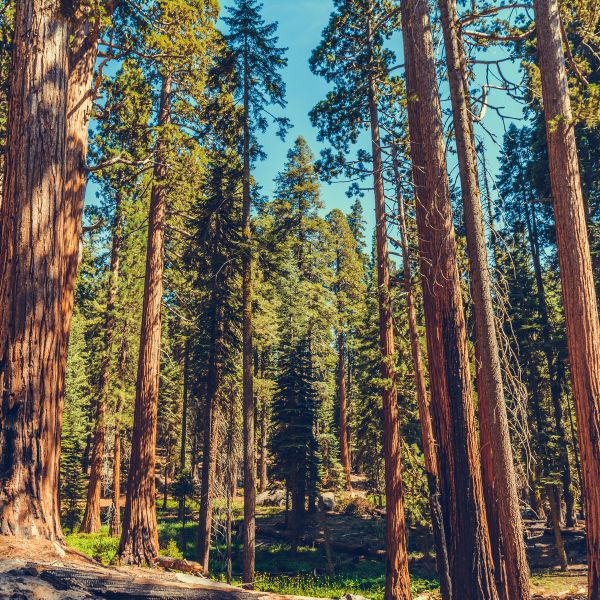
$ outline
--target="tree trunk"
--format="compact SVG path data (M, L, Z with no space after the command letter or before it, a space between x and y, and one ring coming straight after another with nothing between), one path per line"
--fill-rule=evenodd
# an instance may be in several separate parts
M344 333L340 330L338 334L338 389L339 411L340 454L345 476L345 485L346 491L352 491L351 477L350 479L351 472L347 428L347 399L346 378Z
M154 173L149 216L145 282L133 428L127 494L122 533L118 553L121 561L127 564L152 565L158 554L158 534L157 530L155 476L157 412L160 368L161 314L163 290L164 246L167 190L164 183L167 173L167 148L163 137L159 134L156 151L157 160ZM158 125L163 126L169 124L171 117L172 80L170 73L162 74L161 94Z
M377 99L377 88L373 76L369 74L369 83L368 99L370 118L376 221L376 253L379 314L379 328L381 360L381 376L385 382L382 397L384 425L383 440L384 445L386 508L386 548L387 552L386 571L385 600L409 600L411 596L406 543L406 528L403 499L401 445L395 365L396 358L390 285L389 258L382 157Z
M553 345L553 336L543 278L540 255L537 219L535 208L535 203L532 199L530 205L525 205L525 214L531 253L534 269L538 299L538 307L543 340L543 350L546 360L555 427L555 432L560 441L559 446L559 457L562 467L563 491L567 508L567 525L571 527L574 523L574 497L572 489L572 478L563 420L561 399L562 389L559 365L554 363L557 358L557 353Z
M214 484L217 462L217 453L219 437L220 411L220 402L222 375L221 355L224 331L224 305L220 298L215 284L212 293L212 305L211 326L205 413L202 468L199 521L197 550L198 560L203 566L205 575L209 570L209 565L214 495Z
M496 545L502 543L506 574L507 597L511 600L528 600L530 596L528 566L525 548L506 404L504 393L486 244L473 125L470 108L467 66L455 0L438 0L444 36L455 135L459 166L475 320L477 375L480 409L487 419L494 482L492 502L497 503L498 526L491 529L497 529L501 537L491 540ZM502 570L504 565L496 564L497 570Z
M184 472L186 465L187 435L188 402L189 384L189 338L186 338L184 346L184 362L183 385L182 421L181 428L181 438L179 463L180 473ZM179 502L178 511L178 518L183 520L185 508L185 497L182 497Z
M554 535L557 554L561 571L568 571L568 560L561 530L561 520L560 516L561 512L560 505L560 491L558 485L547 485L547 495L549 503L551 523Z
M243 191L242 234L244 246L242 255L243 335L243 423L244 495L243 544L243 571L242 580L244 589L253 589L255 576L255 521L256 499L256 476L254 426L253 352L252 309L252 265L251 232L251 202L249 98L250 90L249 49L247 43L244 49L244 105L243 142Z
M449 570L449 562L439 495L439 481L438 464L430 410L425 378L425 368L419 342L410 259L410 253L404 199L401 191L397 160L394 147L394 166L398 207L398 215L403 265L404 289L405 287L409 331L420 422L426 474L428 482L430 510L436 553L436 560L441 592L443 600L449 600L453 597Z
M63 194L65 170L69 27L60 0L20 0L16 5L14 43L11 70L3 194L0 207L0 364L0 456L0 534L62 540L59 503L59 465L65 370L63 327L71 319L64 309L70 305L64 286L70 247L79 240L65 239L73 233L67 225L71 212Z
M121 505L120 501L121 495L121 423L123 403L123 397L119 396L115 409L115 433L113 451L113 486L112 513L109 528L109 534L113 537L118 537L121 532ZM120 381L124 381L127 355L127 339L126 330L124 329L122 336L119 354L118 367L117 374Z
M109 535L112 537L118 537L121 529L120 524L120 498L121 476L121 442L120 419L120 406L116 410L115 430L115 434L113 450L113 486L112 513L109 528Z
M472 388L469 366L466 330L457 262L441 113L427 0L403 0L401 6L403 27L411 150L416 199L422 281L427 337L434 436L438 444L438 464L440 476L441 499L448 550L453 594L463 600L494 600L498 598L493 572L493 564L482 487L481 470L474 418Z
M538 49L546 123L551 184L553 197L558 250L573 388L575 402L585 490L589 588L587 596L591 599L600 597L600 326L586 223L585 207L582 192L561 33L559 8L557 0L534 0L538 43Z
M201 489L200 504L200 514L198 532L198 542L197 546L198 560L203 566L205 575L209 572L210 549L212 526L212 518L214 498L214 484L216 469L219 434L220 410L215 399L206 409L207 413L205 423Z
M104 354L100 368L96 417L92 446L89 478L85 511L80 529L81 533L96 533L101 529L100 508L102 467L106 432L106 416L110 384L110 371L115 324L115 308L118 286L120 262L120 253L122 241L122 217L121 198L117 194L112 232L112 241L109 282L105 320Z
M264 398L261 409L260 426L260 445L259 468L259 491L262 492L266 491L268 484L268 428L269 424L268 409L268 403L266 398Z

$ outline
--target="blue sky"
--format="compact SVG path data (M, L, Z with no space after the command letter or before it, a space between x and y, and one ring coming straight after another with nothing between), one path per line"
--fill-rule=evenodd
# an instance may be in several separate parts
M309 110L326 95L329 86L323 79L315 76L309 70L308 61L312 51L318 44L333 7L333 0L264 0L264 17L269 22L278 21L280 45L288 47L288 66L283 73L287 88L287 107L284 114L291 120L293 126L284 142L279 139L272 128L260 137L268 158L258 163L253 173L264 194L270 196L274 188L273 179L283 167L288 150L297 136L304 136L317 156L323 145L316 140L316 131L312 126L308 117ZM476 131L485 142L488 171L494 176L498 169L498 157L505 124L494 110L488 110L483 124L486 130L479 126ZM342 182L322 185L322 197L327 211L337 207L347 212L352 201L346 195L347 185ZM489 95L490 104L503 107L503 113L520 119L523 108L502 91L492 90ZM372 197L368 192L362 200L368 227L372 228L374 224L374 210ZM519 68L511 63L503 63L503 71L506 76L517 79ZM400 60L402 56L401 35L393 37L390 43ZM450 155L449 166L451 180L457 180L456 160ZM447 87L442 84L441 95L444 108L449 108ZM489 50L485 58L504 56L503 50ZM90 184L87 196L91 202L97 189L96 185ZM483 83L483 67L478 68L478 79ZM222 0L222 12L225 13L228 1ZM449 127L449 119L445 118L445 125ZM491 137L496 136L496 143Z

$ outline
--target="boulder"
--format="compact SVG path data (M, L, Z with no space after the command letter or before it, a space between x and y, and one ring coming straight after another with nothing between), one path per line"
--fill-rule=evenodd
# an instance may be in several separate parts
M324 509L328 511L334 510L336 505L335 494L332 492L325 492L320 495L320 500Z
M257 506L285 506L286 495L285 490L281 489L274 489L272 490L268 490L264 492L259 493L256 498L256 502Z

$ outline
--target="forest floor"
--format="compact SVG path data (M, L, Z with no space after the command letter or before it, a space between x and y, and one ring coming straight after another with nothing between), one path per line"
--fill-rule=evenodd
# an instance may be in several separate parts
M257 510L257 590L276 594L328 598L339 598L348 593L374 600L382 600L385 572L383 545L384 522L378 510L356 496L339 498L335 511L308 516L302 544L296 552L292 550L285 537L285 509L280 506L259 506ZM543 523L532 521L528 523L528 555L533 568L532 589L536 599L584 600L586 587L585 547L582 529L566 530L564 534L571 565L568 573L561 573L556 565L552 536ZM195 548L197 505L190 504L185 530L177 516L177 501L169 498L165 509L159 500L158 512L161 554L195 560ZM434 557L421 550L431 544L426 534L412 528L409 532L409 555L413 596L420 599L437 598ZM108 536L104 528L99 534L91 535L72 533L67 535L67 543L82 553L108 565L116 555L118 540ZM224 539L225 509L217 503L215 518L216 538L222 540L211 551L211 578L224 582L226 568ZM233 585L240 585L237 575L241 572L239 526L243 510L243 498L236 498L233 504L234 521L233 536ZM326 539L330 545L333 574L326 561Z
M379 511L360 494L338 497L336 510L308 515L302 544L296 551L292 550L285 536L285 509L280 506L258 506L257 521L256 588L264 594L338 599L347 594L378 600L383 597L385 570L383 544L384 522ZM106 527L96 535L79 534L65 523L67 553L49 542L20 544L0 535L0 598L57 600L95 598L92 581L104 585L109 580L113 588L100 597L130 598L123 589L162 590L158 595L137 593L136 598L200 598L215 600L233 596L237 600L254 600L258 597L224 585L226 567L224 543L218 543L211 551L211 581L163 571L109 566L115 559L119 539L109 537ZM584 534L581 529L565 530L565 540L571 564L568 573L561 573L556 566L552 537L543 522L528 522L528 555L533 568L532 589L535 600L586 600L586 578ZM161 499L158 504L159 531L161 554L175 558L195 559L196 518L198 507L192 503L188 507L186 528L177 517L177 500L169 498L163 510ZM415 528L409 531L409 554L413 597L422 600L438 598L434 559L421 549L431 545L426 535ZM236 498L234 503L233 586L239 586L240 582L236 575L241 572L239 526L243 510L243 498ZM225 510L217 500L215 522L216 540L224 540ZM28 595L2 595L10 584L38 590ZM331 565L326 559L326 543L330 549ZM53 586L68 588L72 581L71 589L57 590Z

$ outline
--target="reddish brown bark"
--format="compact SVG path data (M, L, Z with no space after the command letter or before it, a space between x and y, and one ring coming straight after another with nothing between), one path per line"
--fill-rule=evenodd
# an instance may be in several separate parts
M400 425L399 423L395 365L396 360L390 285L389 258L382 157L377 98L377 85L370 73L368 96L372 150L376 221L376 253L378 292L380 348L381 356L381 374L385 384L382 394L384 425L383 437L386 504L386 548L387 552L385 596L386 600L409 600L411 596L406 543L406 528L403 499Z
M262 492L266 491L268 484L268 429L269 425L268 408L268 404L266 399L263 399L261 410L260 423L260 442L259 465L258 471L259 473L259 491Z
M338 334L338 374L337 372L338 386L339 416L340 446L340 455L345 477L345 486L347 491L352 491L351 476L351 471L348 440L347 409L346 369L345 366L345 353L344 334L340 331Z
M478 181L478 169L470 100L466 58L455 0L438 0L443 30L460 175L475 321L476 341L477 383L479 394L480 412L487 421L486 432L490 443L486 450L491 456L494 485L490 500L495 506L487 514L499 519L497 523L490 523L491 531L497 534L491 541L497 546L502 545L503 550L498 556L497 571L506 573L506 595L511 600L528 600L530 596L529 583L529 570L526 556L521 517L502 376L494 312L480 189ZM500 576L496 581L505 581Z
M70 214L63 195L65 170L69 24L59 0L22 0L16 4L14 44L11 68L9 107L0 229L0 423L0 533L19 536L61 539L58 484L65 367L63 332L71 317L63 312L69 304L64 288L67 261L71 246L79 240L65 239L72 233L68 225Z
M122 219L121 208L121 199L117 196L112 231L112 240L106 313L105 317L104 350L99 376L96 420L92 444L89 481L87 491L86 505L80 531L84 533L94 533L100 530L101 526L100 513L101 479L106 431L106 418L110 381L110 371L115 323L115 305L117 294L120 263L120 253L122 241L121 223Z
M412 283L411 259L406 220L405 202L401 191L398 164L396 154L396 148L394 148L394 169L398 208L398 216L403 265L404 288L405 288L409 332L419 415L421 427L423 450L425 461L425 468L428 482L430 510L436 550L436 559L440 584L440 589L443 600L450 600L452 596L448 555L442 515L439 499L439 477L437 456L425 376L425 367L419 343L419 338L415 305L415 296Z
M464 600L496 600L498 596L493 574L493 565L482 489L481 470L475 424L465 322L457 263L440 103L439 99L428 3L424 0L402 0L401 7L403 28L411 151L416 198L417 219L431 391L431 405L435 438L438 444L438 459L442 506L454 597Z
M600 326L586 221L585 203L583 198L561 32L558 0L534 0L536 21L538 53L541 75L556 231L571 372L577 419L585 492L589 583L588 596L590 600L600 597Z
M166 205L167 189L164 184L167 173L167 150L164 138L159 131L156 149L156 163L150 203L144 296L133 427L130 466L127 488L127 496L118 554L123 563L151 566L158 555L158 539L155 498L156 431L160 367L161 313L163 290L164 252ZM161 128L169 124L171 119L172 76L167 73L162 75L161 96L158 123Z

